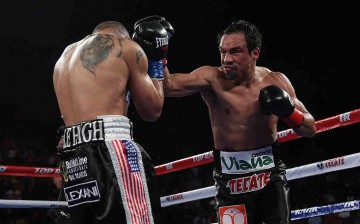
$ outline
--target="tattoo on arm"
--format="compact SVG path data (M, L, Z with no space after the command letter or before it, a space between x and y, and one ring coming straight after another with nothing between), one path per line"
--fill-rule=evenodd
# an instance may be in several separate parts
M114 47L114 41L113 36L109 35L97 35L94 39L85 45L81 51L80 56L81 62L84 67L96 76L96 66L104 60L109 56L109 54Z
M144 52L140 50L137 50L136 55L136 61L138 65L140 60L140 59L144 54Z

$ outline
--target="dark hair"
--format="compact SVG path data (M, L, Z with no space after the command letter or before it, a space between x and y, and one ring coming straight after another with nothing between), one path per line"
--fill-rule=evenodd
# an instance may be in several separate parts
M262 45L262 36L258 28L253 24L247 21L243 20L239 20L237 21L232 23L226 27L223 31L218 34L218 44L220 43L221 39L224 35L235 33L242 33L246 36L245 37L249 51L250 52L256 48L258 48L257 47L261 49Z
M92 33L94 34L96 32L109 28L113 30L118 33L118 34L123 35L127 37L130 37L129 33L125 26L121 23L117 21L104 21L106 22L102 22L95 27Z

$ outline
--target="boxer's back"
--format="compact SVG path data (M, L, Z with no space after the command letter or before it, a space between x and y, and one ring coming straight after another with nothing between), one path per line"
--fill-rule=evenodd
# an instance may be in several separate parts
M126 115L128 106L125 99L126 89L129 76L129 69L124 59L125 58L129 39L123 39L109 34L101 33L87 36L82 40L67 47L55 65L54 74L54 86L61 113L67 126L84 121L94 119L99 115Z

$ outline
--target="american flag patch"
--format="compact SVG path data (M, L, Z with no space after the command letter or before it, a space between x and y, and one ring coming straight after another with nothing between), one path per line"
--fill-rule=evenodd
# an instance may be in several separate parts
M127 223L135 224L154 224L153 220L150 203L149 195L146 182L146 178L143 170L140 151L136 143L130 140L112 140L112 150L108 151L110 152L121 192L124 208L126 215Z
M128 164L130 168L130 172L139 172L140 170L139 165L137 152L136 150L133 142L125 140L123 140L124 145L126 149L126 155Z

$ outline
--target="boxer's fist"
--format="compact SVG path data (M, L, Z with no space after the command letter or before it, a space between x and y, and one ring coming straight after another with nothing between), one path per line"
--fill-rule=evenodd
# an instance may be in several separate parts
M274 114L281 118L289 117L294 110L294 105L293 101L286 91L276 86L272 85L270 85L260 90L259 99L260 106L263 113L266 115Z
M263 114L268 115L274 114L284 120L291 128L295 128L299 127L302 123L304 119L303 114L299 111L295 109L294 103L292 99L286 91L274 85L270 85L260 90L259 98L259 102L261 110Z
M170 23L162 17L154 15L144 18L136 22L134 26L134 33L132 39L138 43L142 47L146 54L148 58L149 62L149 67L148 72L151 78L158 79L163 79L163 70L166 63L166 59L168 48L168 42L169 38L173 35L174 31Z
M168 35L166 30L159 22L155 21L151 21L149 22L143 22L138 24L135 29L132 39L136 42L142 47L150 61L157 61L161 60L166 57L166 53L168 45Z
M168 38L170 39L173 35L174 34L174 30L171 24L163 17L156 15L152 15L139 20L134 24L134 30L136 30L137 26L142 23L145 22L159 22L166 30L168 34Z

